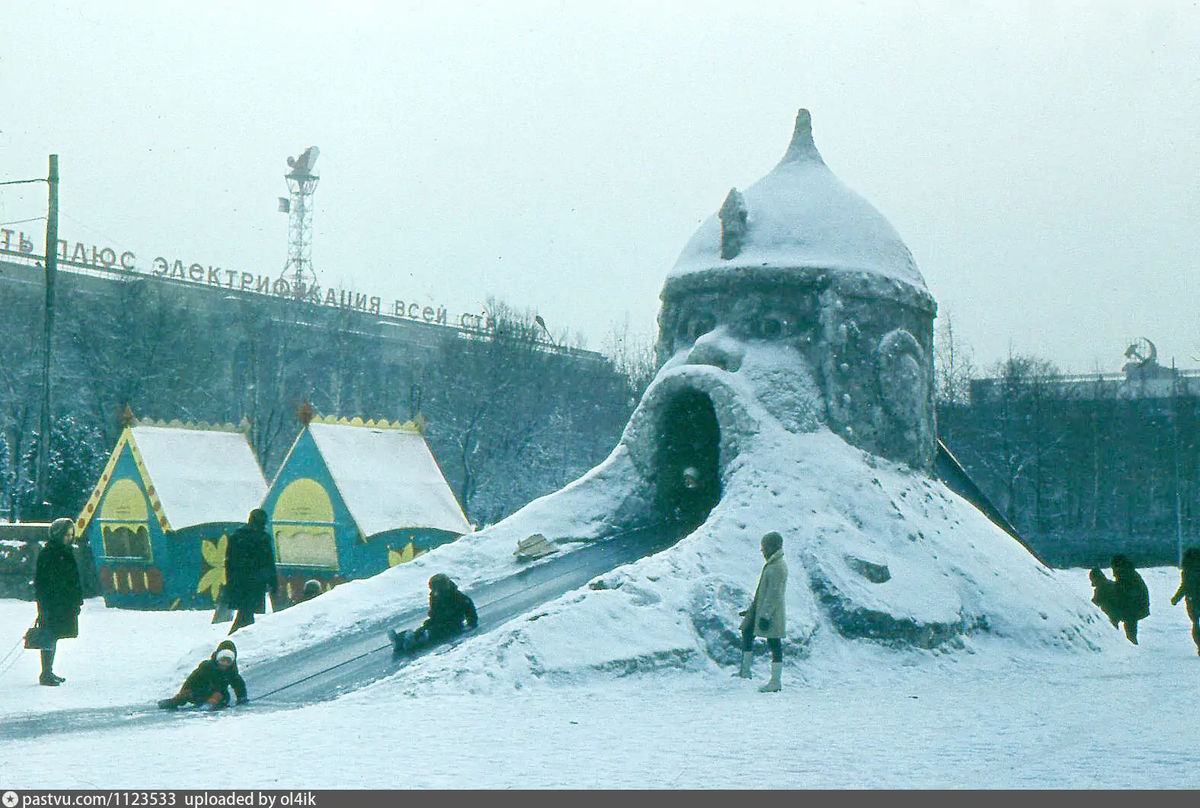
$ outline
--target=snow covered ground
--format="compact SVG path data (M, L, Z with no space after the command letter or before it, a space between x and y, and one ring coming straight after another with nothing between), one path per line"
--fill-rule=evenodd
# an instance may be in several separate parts
M839 643L835 657L809 669L791 658L780 694L758 694L768 663L760 655L753 682L737 680L728 666L669 668L623 676L601 671L569 677L516 677L511 666L497 666L491 687L470 679L434 688L422 675L451 660L431 661L334 701L285 712L238 710L216 715L182 714L168 725L55 735L51 738L0 742L0 788L253 788L1200 788L1194 699L1200 668L1183 607L1167 602L1178 583L1177 569L1144 570L1152 595L1152 615L1141 624L1141 645L1107 644L1102 651L1055 650L984 637L958 652L885 649L863 641ZM216 644L228 627L210 624L207 612L154 613L107 609L96 599L84 607L81 639L62 643L58 670L69 682L57 690L36 686L37 654L26 651L0 679L0 717L81 707L143 703L170 693L199 649ZM17 639L33 617L31 603L3 599L0 610L3 637ZM1085 601L1091 595L1085 570L1054 571L1053 576ZM269 631L270 615L245 634Z

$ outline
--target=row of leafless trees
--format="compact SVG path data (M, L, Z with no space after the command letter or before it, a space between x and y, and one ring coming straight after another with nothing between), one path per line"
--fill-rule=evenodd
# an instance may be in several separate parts
M938 334L938 434L1007 517L1051 563L1100 564L1120 550L1145 563L1176 563L1178 545L1200 544L1200 396L1185 384L1169 385L1172 394L1141 395L1101 377L1064 376L1051 361L1031 356L1012 356L980 373L971 364L968 353L954 338L952 322L945 319Z
M615 337L613 345L627 348L614 362L555 348L568 338L565 333L549 344L543 324L501 301L488 301L496 329L474 335L426 326L403 338L381 339L378 321L356 312L273 299L207 296L198 304L150 278L99 284L63 274L53 356L54 416L49 499L54 515L73 515L87 498L119 433L126 405L139 417L190 422L243 423L269 480L300 429L297 408L307 400L318 413L395 420L422 416L431 448L472 522L491 522L586 471L612 448L647 378L631 342ZM7 288L0 323L0 516L16 520L31 512L37 425L41 398L41 290L23 294Z

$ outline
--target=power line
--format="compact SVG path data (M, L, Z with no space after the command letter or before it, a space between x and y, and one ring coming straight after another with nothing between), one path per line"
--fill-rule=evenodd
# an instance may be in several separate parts
M47 216L38 216L30 218L5 222L0 222L0 226L4 226L27 223L29 222L36 221L45 220Z
M118 244L122 242L101 231L91 226L79 219L65 212L60 209L60 215L64 216L85 229L104 238L111 244Z

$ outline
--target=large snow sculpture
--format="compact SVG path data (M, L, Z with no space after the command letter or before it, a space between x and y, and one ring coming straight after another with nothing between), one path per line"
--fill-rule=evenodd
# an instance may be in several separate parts
M1041 644L1100 648L1105 641L1091 605L1064 589L1028 551L932 476L936 442L932 396L932 322L936 307L906 246L880 213L831 174L812 141L810 114L801 109L789 149L774 170L742 192L733 190L687 244L661 290L658 349L660 367L610 456L585 476L475 536L473 543L516 541L536 532L556 541L606 538L631 528L658 525L688 536L669 549L612 573L575 598L515 631L547 668L579 665L621 668L634 659L674 665L700 650L709 659L730 663L736 655L738 610L746 606L761 563L758 540L767 531L780 531L791 573L788 594L788 646L809 657L823 638L919 648L959 647L975 634L1019 638ZM591 649L574 662L552 662L556 637L577 636L582 614L613 621L613 632L629 638L633 624L644 628L618 660Z

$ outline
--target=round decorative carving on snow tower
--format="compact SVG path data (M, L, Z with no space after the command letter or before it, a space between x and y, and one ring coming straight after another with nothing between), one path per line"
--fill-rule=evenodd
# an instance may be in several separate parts
M881 397L884 408L891 417L907 428L917 427L921 419L921 406L927 394L923 369L925 363L922 349L914 336L902 329L896 329L886 335L880 342L877 354L877 368Z
M819 388L820 406L814 410L810 396L773 396L766 409L790 429L811 422L814 411L824 424L857 447L929 471L935 455L932 329L936 306L906 245L888 221L865 199L841 183L824 162L813 139L809 112L801 109L786 154L772 171L745 190L731 189L718 212L703 223L682 251L660 294L658 362L712 364L747 378L760 399L771 397L771 387ZM773 366L767 370L741 357L749 345L765 343L779 347L768 352L774 359L784 355L798 379L790 386L785 372ZM789 399L806 410L792 418L779 407Z

